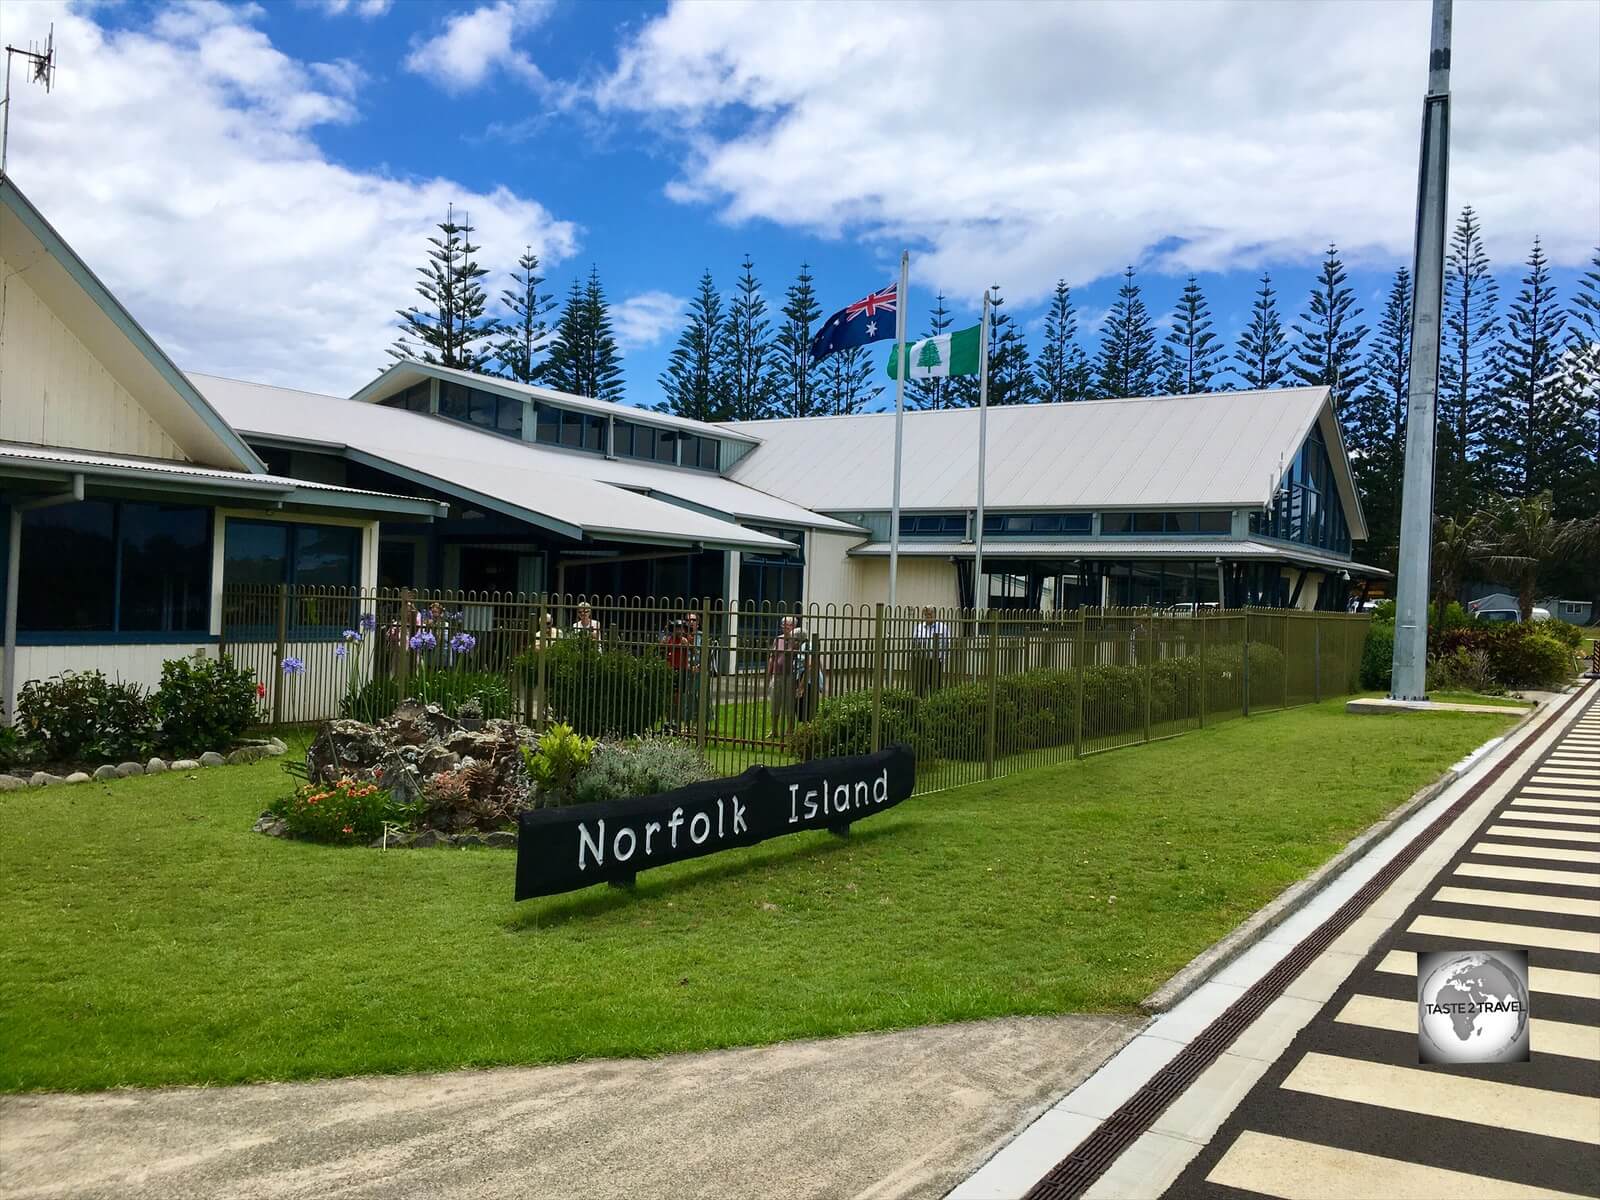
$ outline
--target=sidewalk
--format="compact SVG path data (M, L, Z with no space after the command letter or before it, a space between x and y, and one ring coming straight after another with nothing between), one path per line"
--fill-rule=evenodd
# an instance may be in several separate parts
M1258 1196L1387 1200L1600 1195L1600 709L1600 687L1590 686L1483 761L1314 902L1145 1030L1113 1060L952 1193L952 1200L1194 1197L1209 1200ZM1494 1066L1417 1065L1415 951L1478 946L1528 947L1531 965L1533 1062ZM1241 1029L1228 1019L1265 983L1273 998Z
M989 1147L1083 1078L1131 1036L1139 1021L1119 1014L995 1020L665 1058L287 1084L0 1097L0 1198L7 1200L223 1200L427 1197L431 1200L600 1199L610 1197L806 1198L938 1196L968 1173Z

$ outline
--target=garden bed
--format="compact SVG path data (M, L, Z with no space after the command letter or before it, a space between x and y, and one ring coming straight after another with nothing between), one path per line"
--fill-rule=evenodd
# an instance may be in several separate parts
M604 888L513 905L511 856L486 852L388 854L258 837L250 823L286 785L278 764L130 779L118 786L114 821L98 792L79 788L0 795L0 1024L8 1033L0 1090L236 1082L656 1054L1013 1014L1127 1010L1220 936L1476 746L1510 726L1517 714L1406 714L1379 722L1345 717L1336 701L1227 723L1190 736L910 801L859 825L849 841L810 833L642 874L632 895Z

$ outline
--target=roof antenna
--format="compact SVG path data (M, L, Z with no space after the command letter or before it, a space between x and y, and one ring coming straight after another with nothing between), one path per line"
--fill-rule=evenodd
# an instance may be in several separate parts
M27 49L5 45L6 61L4 96L0 103L4 110L4 115L0 122L0 176L4 175L8 143L11 96L11 68L13 55L20 55L31 63L31 80L36 83L42 83L48 95L52 87L56 66L53 42L53 22L42 52L31 41Z

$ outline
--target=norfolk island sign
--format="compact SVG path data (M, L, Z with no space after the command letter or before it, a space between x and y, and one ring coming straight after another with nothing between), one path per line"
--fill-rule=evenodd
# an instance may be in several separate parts
M598 883L629 881L639 871L811 829L844 830L850 823L899 803L911 795L915 776L915 757L908 747L896 746L874 754L822 760L779 769L757 766L734 778L707 781L658 795L587 805L529 810L520 815L515 900L558 894Z

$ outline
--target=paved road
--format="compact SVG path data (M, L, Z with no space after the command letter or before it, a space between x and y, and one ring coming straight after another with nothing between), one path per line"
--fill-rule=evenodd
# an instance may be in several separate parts
M1197 1200L1234 1200L1263 1196L1311 1200L1513 1200L1537 1196L1600 1196L1600 701L1591 700L1577 722L1525 775L1271 1067L1164 1195ZM1416 951L1471 947L1527 947L1531 971L1532 1061L1499 1065L1418 1065Z

